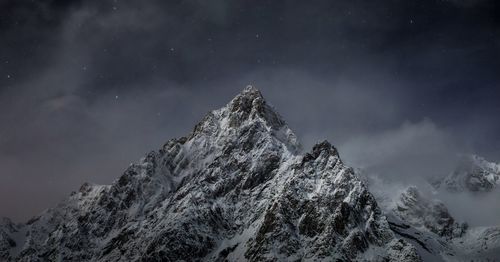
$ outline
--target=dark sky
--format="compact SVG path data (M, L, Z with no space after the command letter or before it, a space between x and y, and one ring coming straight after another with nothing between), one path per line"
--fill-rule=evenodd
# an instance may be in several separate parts
M330 1L175 1L151 0L147 1L97 0L86 1L46 0L0 0L0 215L23 220L57 203L84 182L109 183L119 176L129 163L138 160L145 152L159 148L167 139L187 134L205 113L222 106L248 84L254 84L285 118L308 150L315 141L327 139L340 148L341 155L348 163L406 179L421 176L435 176L447 172L452 154L474 152L494 161L500 161L500 3L494 0Z

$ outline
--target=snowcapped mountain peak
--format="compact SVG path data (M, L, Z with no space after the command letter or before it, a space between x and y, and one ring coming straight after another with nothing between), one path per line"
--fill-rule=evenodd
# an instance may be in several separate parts
M0 221L0 260L5 261L292 261L395 261L414 262L422 260L412 240L405 240L403 233L396 234L373 195L350 167L343 164L336 148L326 141L318 143L307 153L303 153L296 137L279 114L266 101L256 88L248 86L223 108L209 112L187 137L171 139L158 150L150 152L138 162L128 167L123 174L110 185L84 184L78 191L54 208L49 209L25 224L15 225L7 220ZM422 207L411 190L402 214L411 217L432 206L438 219L447 219L444 224L438 221L436 228L445 228L454 221L443 215L446 210L427 203Z
M247 85L240 93L238 96L246 96L259 97L263 98L262 94L261 93L255 86L251 85Z
M269 128L278 129L286 125L285 121L282 118L265 100L260 91L253 86L249 85L228 104L225 109L230 110L230 126L236 126L246 120L253 121L259 119L267 123Z
M500 173L500 165L496 163L488 161L483 157L473 154L469 154L471 155L467 155L463 156L463 158L469 161L473 165L480 167L489 171L492 173Z
M438 188L442 188L452 192L462 192L466 191L473 192L486 192L494 190L500 183L500 164L490 162L479 156L471 154L472 155L464 155L460 156L460 160L454 171L444 177L432 183Z
M319 143L309 153L301 154L299 141L282 118L265 100L258 90L251 86L246 88L225 106L208 114L188 136L169 140L160 150L150 152L137 163L130 166L112 185L103 186L87 184L56 207L46 211L26 224L14 227L5 222L0 226L0 259L31 261L45 260L68 261L177 261L226 261L304 260L395 261L420 261L414 247L404 240L395 238L374 198L352 170L341 162L336 149L326 141Z
M194 131L187 137L187 141L197 141L197 143L204 143L209 141L208 145L227 145L230 139L235 143L243 144L247 146L254 145L257 140L264 137L264 141L280 146L279 144L284 145L291 154L296 154L300 152L302 148L296 136L283 119L265 100L260 91L252 86L248 86L225 106L220 109L208 113L202 121L196 125Z

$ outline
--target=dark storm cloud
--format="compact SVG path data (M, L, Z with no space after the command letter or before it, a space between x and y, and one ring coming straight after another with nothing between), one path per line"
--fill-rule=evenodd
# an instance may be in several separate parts
M459 151L475 151L494 159L500 159L499 143L498 102L499 35L498 4L494 1L317 1L313 4L281 1L123 1L5 1L0 4L0 160L0 214L23 219L55 203L83 182L110 183L132 161L171 138L186 134L208 110L222 106L247 84L255 84L283 115L308 148L316 141L326 138L338 146L348 162L396 177L430 176L450 166L449 161L434 161L438 157L443 160Z

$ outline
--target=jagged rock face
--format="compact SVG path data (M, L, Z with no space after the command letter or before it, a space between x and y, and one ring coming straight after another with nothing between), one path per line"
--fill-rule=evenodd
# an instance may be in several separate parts
M278 256L290 259L296 259L311 258L322 259L335 257L341 259L355 259L359 254L368 249L370 244L381 246L391 239L392 235L386 222L381 217L380 211L373 197L353 174L352 170L345 167L341 162L335 149L327 141L315 146L312 152L304 156L300 162L293 164L287 172L291 174L264 213L264 219L257 232L255 239L251 240L246 256L252 260L260 261Z
M500 182L500 165L485 160L485 159L475 155L462 156L460 163L452 173L445 177L433 183L436 187L445 189L452 192L462 192L466 191L471 192L489 192L496 188Z
M401 219L416 228L427 230L440 236L449 239L462 236L465 232L467 228L467 224L464 223L460 224L455 221L444 204L440 201L427 199L421 195L417 188L412 186L402 193L398 203L393 212Z
M23 261L71 260L76 261L174 261L182 259L188 261L241 261L309 260L348 261L421 261L412 244L395 237L374 198L359 179L342 162L335 148L327 142L317 144L310 153L303 154L295 136L282 119L264 100L259 91L249 86L225 107L208 114L187 137L169 140L160 150L150 153L137 164L133 164L110 186L85 185L61 204L13 230L7 231L5 226L0 227L0 258ZM13 240L18 249L9 248L9 239Z

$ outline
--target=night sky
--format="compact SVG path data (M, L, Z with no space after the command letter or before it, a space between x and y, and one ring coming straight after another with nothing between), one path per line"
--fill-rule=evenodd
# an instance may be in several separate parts
M475 153L500 163L500 3L494 0L322 1L154 1L95 0L91 1L0 0L0 215L22 221L54 205L85 181L110 184L130 164L171 138L187 134L208 111L223 106L249 83L256 86L285 119L308 151L316 141L327 139L339 148L341 156L348 163L404 180L441 175L449 171L454 156L459 153Z

